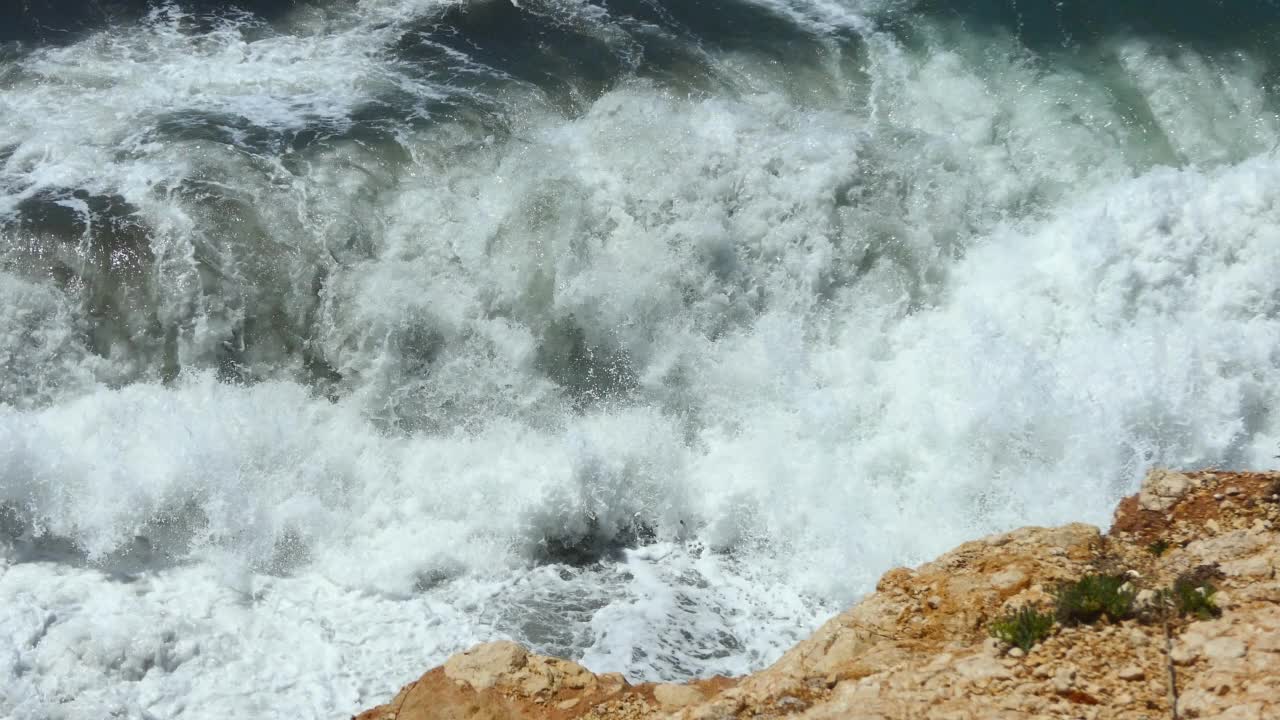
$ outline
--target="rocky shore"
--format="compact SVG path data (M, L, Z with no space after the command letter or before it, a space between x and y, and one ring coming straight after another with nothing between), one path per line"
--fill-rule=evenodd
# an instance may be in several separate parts
M403 688L388 704L363 712L357 720L492 720L804 718L983 720L1009 718L1157 719L1162 718L1268 719L1280 717L1280 536L1280 473L1174 472L1159 470L1148 475L1139 494L1121 501L1109 533L1081 523L1055 528L1025 528L967 543L920 567L893 569L882 577L874 593L830 621L768 668L743 678L713 678L685 684L628 684L620 674L597 675L569 661L533 655L513 643L487 643L455 656ZM992 629L1022 608L1035 608L1049 628L1031 638L1027 651L992 636ZM1122 582L1109 599L1124 606L1087 619L1089 607L1067 591L1094 577Z

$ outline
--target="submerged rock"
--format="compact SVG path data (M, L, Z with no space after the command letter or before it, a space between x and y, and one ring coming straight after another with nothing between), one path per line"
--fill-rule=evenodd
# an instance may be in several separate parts
M618 673L597 675L572 662L534 655L510 642L484 644L454 657L407 686L389 703L361 714L357 720L546 719L596 718L701 720L762 717L818 719L1009 718L1170 718L1173 703L1182 717L1280 717L1280 539L1274 529L1280 520L1279 474L1154 471L1138 494L1121 502L1109 534L1082 523L1056 528L1025 528L965 544L915 569L899 568L884 574L875 592L830 621L766 670L738 679L714 678L684 684L628 684ZM1114 624L1059 628L1028 652L1012 651L988 636L991 619L1024 605L1049 606L1056 584L1096 572L1127 574L1142 601L1143 617ZM1214 580L1219 616L1203 619L1151 614L1160 590L1188 577Z

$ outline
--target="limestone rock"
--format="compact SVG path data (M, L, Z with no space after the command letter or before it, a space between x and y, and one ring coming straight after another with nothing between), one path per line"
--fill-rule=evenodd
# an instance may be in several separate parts
M1155 470L1149 474L1143 485L1139 495L1139 504L1142 509L1152 511L1162 512L1167 510L1180 500L1194 485L1193 479L1182 473L1165 470Z
M1136 681L1145 679L1145 672L1141 667L1134 665L1129 665L1121 669L1118 674L1119 679L1129 681Z
M658 703L665 708L678 708L691 705L704 699L703 695L697 688L686 685L659 684L653 688L653 694Z
M445 676L457 682L466 683L478 690L488 689L523 668L527 664L528 653L523 647L511 642L496 642L479 646L448 659L444 665Z

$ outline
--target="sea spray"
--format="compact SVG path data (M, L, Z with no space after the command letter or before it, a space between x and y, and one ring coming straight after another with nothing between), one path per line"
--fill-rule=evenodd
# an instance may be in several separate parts
M239 713L336 717L383 700L396 685L472 642L507 637L641 680L746 672L768 663L894 565L916 562L985 532L1031 523L1106 522L1112 505L1154 464L1265 466L1277 450L1280 328L1280 165L1269 4L1249 4L1250 22L1148 22L1124 12L1011 14L993 4L774 2L708 4L372 1L234 10L208 4L143 6L54 39L28 37L0 52L0 625L14 652L0 656L0 714L22 718L219 717Z

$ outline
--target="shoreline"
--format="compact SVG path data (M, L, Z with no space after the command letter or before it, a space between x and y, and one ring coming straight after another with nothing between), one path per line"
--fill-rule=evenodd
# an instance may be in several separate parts
M573 662L534 655L511 642L487 643L457 655L403 688L392 701L359 714L355 720L529 719L701 720L763 717L900 719L917 718L1086 718L1134 720L1165 718L1263 719L1280 715L1280 506L1280 473L1154 471L1146 477L1140 492L1119 502L1110 531L1079 523L1053 528L1027 527L965 543L916 569L896 568L884 574L873 593L835 617L765 670L737 678L712 677L683 684L628 684L620 673L594 674ZM1062 590L1085 577L1120 577L1133 602L1132 616L1079 623L1062 614ZM1057 602L1058 621L1026 651L991 636L994 623L1025 607L1052 613ZM1151 608L1188 577L1200 578L1201 616Z

